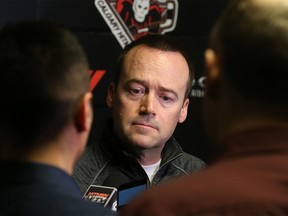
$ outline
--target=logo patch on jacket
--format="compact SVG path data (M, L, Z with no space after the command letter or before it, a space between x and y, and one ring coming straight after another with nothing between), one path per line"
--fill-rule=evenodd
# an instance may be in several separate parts
M175 28L177 22L178 12L178 0L95 0L94 2L97 9L107 24L121 46L123 48L132 41L145 35L153 33L162 34L173 31Z

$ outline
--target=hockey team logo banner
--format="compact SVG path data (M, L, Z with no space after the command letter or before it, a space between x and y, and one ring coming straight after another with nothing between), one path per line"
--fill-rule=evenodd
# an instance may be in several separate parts
M150 33L154 33L163 34L174 30L177 22L178 12L178 0L95 0L94 2L96 7L114 35L120 44L122 48L134 40L143 36Z

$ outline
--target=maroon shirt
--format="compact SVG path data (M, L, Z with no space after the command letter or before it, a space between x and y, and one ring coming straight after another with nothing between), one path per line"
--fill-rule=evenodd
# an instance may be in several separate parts
M155 187L140 196L121 212L124 215L194 215L284 215L288 215L288 128L267 128L251 131L243 132L228 138L221 146L225 148L220 157L212 164L202 171L187 177L182 177L172 182Z

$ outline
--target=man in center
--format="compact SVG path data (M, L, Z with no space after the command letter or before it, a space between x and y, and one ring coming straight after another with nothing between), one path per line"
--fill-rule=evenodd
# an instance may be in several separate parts
M112 118L108 119L103 135L99 141L88 146L84 154L75 167L74 176L83 193L92 185L102 185L116 187L122 184L139 180L146 179L149 187L167 181L176 177L190 174L205 167L205 162L196 157L184 152L173 136L177 124L185 121L188 112L189 96L194 75L190 61L181 46L169 37L162 35L148 35L134 41L125 47L117 60L114 80L108 87L107 104L112 110Z

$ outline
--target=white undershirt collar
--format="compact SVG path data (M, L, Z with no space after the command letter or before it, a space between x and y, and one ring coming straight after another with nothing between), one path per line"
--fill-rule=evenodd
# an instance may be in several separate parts
M159 169L160 168L161 158L159 161L151 165L141 165L143 169L144 169L146 173L149 178L149 179L151 183L155 175Z

